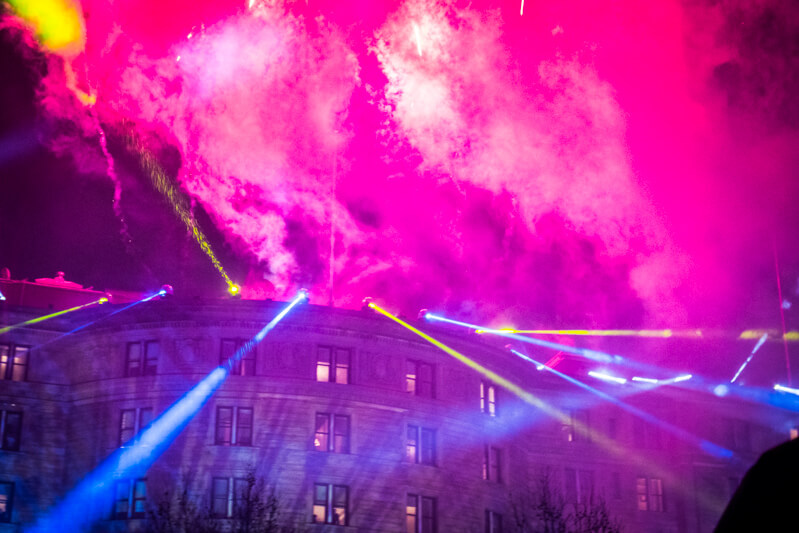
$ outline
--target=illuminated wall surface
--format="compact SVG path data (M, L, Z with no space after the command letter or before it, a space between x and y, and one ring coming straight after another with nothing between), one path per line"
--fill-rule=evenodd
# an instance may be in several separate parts
M6 435L0 457L0 483L13 487L8 524L0 523L0 531L27 531L54 513L88 475L107 475L103 489L70 505L71 520L99 531L135 531L144 529L146 514L166 491L184 486L200 505L226 512L228 496L213 498L228 483L253 471L280 497L281 520L301 530L326 530L311 519L334 521L333 491L344 504L344 519L353 531L405 532L408 495L434 499L437 531L483 531L487 511L501 515L510 531L514 498L546 470L567 499L601 495L629 531L710 531L739 479L762 451L787 438L797 416L789 411L666 386L625 396L623 401L652 416L646 421L588 391L606 386L596 380L585 390L508 352L485 336L410 322L483 367L518 384L549 407L541 410L491 383L483 375L377 313L301 305L291 311L248 356L244 356L212 385L219 387L172 441L119 474L103 466L123 446L137 450L134 435L192 390L245 341L252 338L287 305L281 302L227 301L185 303L168 299L146 302L30 352L24 370L3 376L0 397ZM20 328L0 338L0 349L40 345L87 320L66 315L34 327ZM654 419L735 452L732 459L719 458L659 427ZM329 489L328 503L314 506L314 494ZM8 321L23 322L27 314L6 309ZM552 354L543 350L527 352L544 361ZM13 416L21 412L21 432L15 434ZM90 319L109 311L98 308L88 311ZM567 413L567 421L552 416L551 411ZM647 480L643 504L640 478Z

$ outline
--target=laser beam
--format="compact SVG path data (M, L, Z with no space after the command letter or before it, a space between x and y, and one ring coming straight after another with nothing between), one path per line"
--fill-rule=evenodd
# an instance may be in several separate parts
M762 334L764 335L760 338L748 357L739 368L733 377L730 381L730 383L734 383L752 359L755 354L762 345L764 344L768 337L768 334Z
M114 452L95 469L82 479L74 489L42 519L27 531L31 533L48 533L54 531L84 531L94 519L85 513L85 501L105 502L111 499L114 479L123 479L145 472L166 449L199 410L223 383L234 363L245 355L259 342L298 304L307 298L307 292L301 290L296 297L249 341L224 363L213 370L195 386L163 412L150 426Z
M44 321L94 305L99 305L108 302L108 298L102 297L97 300L71 308L35 318L19 323L1 328L0 329L0 335L4 334L15 329L43 322Z

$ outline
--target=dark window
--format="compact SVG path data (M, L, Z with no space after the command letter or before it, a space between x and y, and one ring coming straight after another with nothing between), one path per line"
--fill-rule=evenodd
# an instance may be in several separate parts
M0 379L15 381L25 381L27 377L27 372L30 346L17 345L13 344L0 344Z
M484 445L483 464L483 479L497 482L498 483L502 482L502 450L494 446Z
M636 482L637 508L641 511L647 511L660 512L664 511L663 494L662 480L657 478L637 477Z
M249 487L249 481L245 478L213 477L211 487L211 516L218 518L230 518L241 513L241 503L242 499L246 498Z
M14 484L10 482L0 482L0 523L7 523L11 522L13 506Z
M436 430L413 425L408 425L406 439L406 456L409 462L436 466Z
M131 409L125 409L121 410L119 437L119 446L124 445L136 436L140 434L149 427L153 419L153 408L133 408Z
M252 446L253 424L253 409L241 407L230 407L218 406L215 431L215 444L228 446L232 445L247 446Z
M481 412L493 417L497 415L497 387L492 383L481 381L480 384L480 402Z
M349 487L341 485L323 484L316 483L314 486L314 495L312 517L312 522L342 525L347 525L349 517L348 506L349 508Z
M315 420L314 449L320 451L326 451L338 453L349 453L350 449L350 417L346 415L335 415L328 413L316 413Z
M643 448L659 449L662 447L661 434L660 429L654 425L638 418L634 419L634 442L636 447Z
M431 398L435 398L434 381L434 368L432 364L422 362L415 360L406 360L406 390L409 394Z
M486 523L485 532L488 533L502 533L502 515L493 511L486 510L485 515L485 525Z
M562 429L564 437L567 442L588 441L590 440L590 433L588 421L588 412L581 410L577 410L568 412L568 418L563 424Z
M318 346L317 353L316 380L322 382L331 382L343 384L350 383L351 349L323 346Z
M230 374L238 376L254 376L256 369L256 354L255 345L250 343L245 339L222 339L221 344L220 365L230 364Z
M594 483L594 472L590 470L577 470L570 468L564 468L564 480L566 501L572 503L586 504L591 502L593 497Z
M14 411L0 411L0 441L3 450L12 451L19 451L20 445L22 422L22 413Z
M408 494L406 502L406 533L435 533L437 525L437 519L436 498L420 496L416 494Z
M127 377L147 375L154 375L156 374L160 348L158 341L143 341L139 342L131 342L127 344L126 355L126 370L125 374Z
M136 479L134 480L120 480L115 482L114 491L114 500L112 512L112 518L117 519L144 518L146 514L146 479Z

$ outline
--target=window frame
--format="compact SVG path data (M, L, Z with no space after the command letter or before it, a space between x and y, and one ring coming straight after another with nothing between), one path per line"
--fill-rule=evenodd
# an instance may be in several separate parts
M565 435L566 441L570 443L581 442L591 442L590 421L588 411L583 409L568 410L569 421L563 423L561 429Z
M325 382L341 384L352 384L352 368L353 350L350 348L328 345L318 345L317 350L315 370L316 374L314 379L318 382ZM326 350L326 361L321 357ZM323 370L324 380L322 373L319 372Z
M0 413L0 449L4 451L20 451L23 420L23 412L18 410L2 410ZM9 438L9 433L8 429L9 425L8 419L10 415L18 415L19 418L16 427L15 441L17 445L8 446L7 442Z
M406 498L405 513L406 517L405 524L406 533L436 533L438 524L437 509L437 498L426 496L416 493L407 493ZM409 505L412 498L414 501L414 505ZM431 511L426 514L426 510Z
M638 511L654 512L665 513L665 500L662 478L652 478L640 475L636 477L636 506Z
M31 345L18 344L13 342L7 343L0 343L0 348L6 348L6 354L0 354L0 367L3 367L0 371L0 380L23 382L28 381L28 370L30 366ZM17 362L17 350L20 348L24 349L24 360L21 364ZM16 378L17 370L20 366L23 369L21 379ZM5 361L1 360L4 356Z
M416 359L406 359L405 374L405 392L413 396L424 397L432 399L436 399L435 374L435 364ZM425 379L423 379L424 372L430 375Z
M434 467L438 466L437 439L437 430L433 428L412 424L406 425L406 451L405 455L407 461L416 464L420 464Z
M496 384L485 380L480 380L480 404L481 412L491 417L498 417L498 390Z
M326 412L316 412L314 418L314 427L313 450L325 453L332 453L349 454L351 449L351 417L348 415ZM324 420L323 427L328 431L320 431L319 420ZM343 425L347 429L343 433L340 430ZM338 442L344 442L340 447Z
M249 488L249 482L246 477L222 476L213 476L211 480L210 493L210 514L212 518L223 519L236 518L240 497L236 490L238 486L243 485ZM225 485L224 490L220 493L217 492L217 481L222 481ZM217 512L216 502L223 502L224 508L224 513Z
M217 405L216 416L214 427L214 445L221 446L253 446L254 424L254 407ZM224 439L224 434L220 437L221 430L225 428L222 424L222 418L220 415L224 410L230 413L227 440ZM241 435L244 428L249 430L248 437L244 443L242 440ZM249 425L243 422L246 418L241 412L249 413Z
M124 408L120 410L120 422L118 428L118 447L123 447L130 443L135 444L142 432L150 427L155 419L154 414L154 409L151 407L135 407L133 408ZM133 412L133 427L125 427L124 425L126 412ZM128 430L132 431L131 437L123 438L123 432ZM144 413L149 413L150 419L145 423Z
M321 524L329 524L343 526L348 526L350 521L349 505L350 501L349 486L330 483L314 483L312 501L312 523ZM317 508L324 507L324 521L317 520ZM337 500L337 491L343 491L344 497L344 505L336 505L341 503ZM319 487L324 489L324 499L317 498ZM343 509L343 524L339 519L338 509Z
M131 341L126 343L125 369L125 377L135 377L152 376L157 375L158 362L160 358L160 340L145 340ZM138 356L134 359L131 356L131 350L134 346L138 349ZM135 360L136 366L131 365Z
M502 533L503 529L502 518L502 514L488 509L485 509L485 533Z
M229 366L229 375L246 377L257 375L257 351L256 344L252 343L244 353ZM220 365L224 366L244 347L249 344L249 339L237 337L233 338L224 338L220 339ZM232 346L232 350L227 356L225 347L228 342Z
M6 511L0 514L0 523L12 523L15 487L15 483L12 481L0 481L0 487L8 487L8 490L6 494ZM0 494L2 494L1 490Z
M146 518L147 484L147 478L132 478L130 479L119 479L114 481L114 494L111 511L111 520L125 520ZM144 487L144 494L141 498L137 494L137 489L140 485ZM118 510L120 502L125 504L125 510L121 512ZM138 502L143 502L141 511L136 510ZM124 494L121 498L119 488L124 488Z
M503 477L502 473L503 465L503 449L486 443L483 450L483 480L495 482L499 484L503 484Z

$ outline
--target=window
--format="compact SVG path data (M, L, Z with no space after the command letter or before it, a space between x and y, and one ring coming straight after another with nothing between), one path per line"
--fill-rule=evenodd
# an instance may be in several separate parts
M660 429L654 425L638 418L634 419L634 440L636 447L643 448L660 449L662 445Z
M314 486L314 497L313 504L312 521L316 523L323 523L341 525L347 525L349 516L348 510L349 496L349 487L341 485L323 484L316 483Z
M123 409L121 412L119 434L119 445L123 446L136 436L149 427L153 419L153 408L134 408L132 409Z
M8 411L4 410L0 412L0 448L7 451L18 451L20 448L20 442L22 422L22 412Z
M325 451L339 453L349 453L350 449L350 417L345 415L335 415L328 413L316 413L315 422L314 449L320 451Z
M211 513L213 517L220 518L232 518L238 511L240 502L249 489L249 481L245 478L214 477L212 480L211 491Z
M19 381L25 381L27 377L27 371L30 347L28 346L17 345L13 344L0 344L0 379L4 380Z
M481 412L493 417L497 415L497 390L494 384L482 381L480 383L480 402Z
M144 341L140 342L131 342L127 344L126 361L126 377L136 376L155 375L156 372L160 349L158 341Z
M408 425L407 429L406 452L406 456L409 462L428 465L435 466L436 462L436 430L413 425Z
M660 512L664 511L663 498L663 489L661 479L655 478L638 477L636 481L637 505L638 511L649 511Z
M434 368L432 364L414 360L407 360L406 365L406 392L413 395L435 398L434 381Z
M483 479L502 483L502 470L501 466L502 452L499 448L487 445L484 446L483 463Z
M114 493L115 494L112 512L112 519L144 518L146 514L146 479L136 479L134 480L120 480L115 482Z
M218 406L217 413L215 433L215 444L228 446L232 445L247 446L252 446L253 426L253 409L241 407L228 407Z
M325 346L318 346L317 355L316 380L322 382L330 382L344 384L350 383L350 371L351 349L339 348Z
M230 375L243 376L251 376L255 375L255 369L256 353L254 345L248 346L248 341L245 339L222 339L221 343L220 364L225 364L232 360ZM231 360L238 354L239 358Z
M486 526L485 531L487 533L502 533L502 515L493 511L486 510L485 515L485 522Z
M14 488L14 484L10 482L0 482L0 523L7 523L11 522L13 504Z
M431 497L426 497L415 494L408 494L406 504L406 533L435 533L437 526L437 510L436 499Z
M590 435L588 421L588 413L583 410L569 411L568 418L562 425L562 430L564 437L567 442L590 441Z
M566 501L572 503L586 504L592 501L594 485L594 472L590 470L577 470L570 468L565 468L564 473L565 489Z

